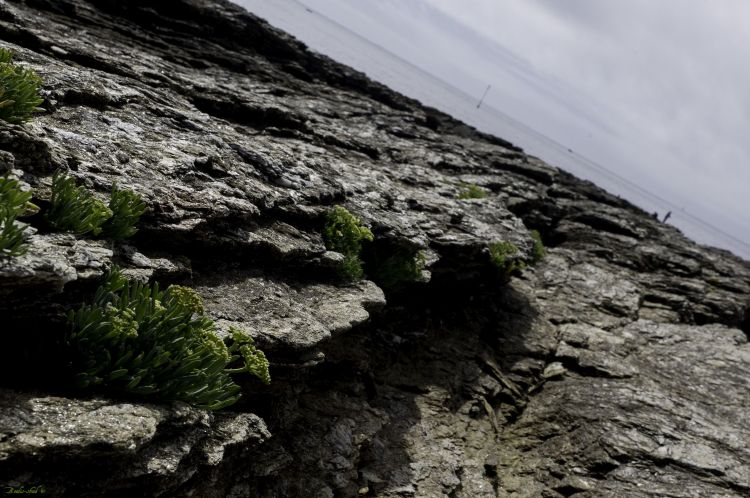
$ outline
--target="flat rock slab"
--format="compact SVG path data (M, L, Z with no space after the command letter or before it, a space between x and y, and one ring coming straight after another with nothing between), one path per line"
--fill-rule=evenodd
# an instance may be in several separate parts
M373 283L365 280L347 285L340 285L316 283L296 283L255 272L238 271L230 275L199 277L196 281L196 289L201 295L210 314L216 321L221 330L225 332L232 326L249 333L265 349L286 354L309 351L324 342L368 320L371 312L385 306L385 297L382 290Z
M78 280L94 279L103 275L111 260L113 252L101 241L78 240L70 234L59 234L43 235L33 234L28 241L28 252L20 257L0 260L0 296L26 292L23 289L32 289L36 292L61 292L68 283Z

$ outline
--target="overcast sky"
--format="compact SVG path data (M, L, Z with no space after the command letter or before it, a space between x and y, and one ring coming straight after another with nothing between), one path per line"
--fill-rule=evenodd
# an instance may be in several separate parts
M340 38L316 43L320 38L307 39L314 15L330 19L478 99L488 84L492 86L485 103L663 198L748 244L732 249L750 257L750 0L300 0L314 13L294 24L296 0L237 0L245 6L325 53L348 43ZM728 245L698 232L694 236L719 245Z

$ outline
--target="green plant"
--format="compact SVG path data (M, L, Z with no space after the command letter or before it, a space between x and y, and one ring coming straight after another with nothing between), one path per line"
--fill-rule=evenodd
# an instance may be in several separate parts
M113 239L124 239L134 235L137 231L136 224L147 207L139 195L129 189L121 189L115 184L113 186L108 207L101 201L97 199L84 187L75 185L75 180L70 176L63 173L56 173L53 178L51 206L46 216L49 223L58 230L71 231L78 235L90 233Z
M265 384L270 384L271 380L269 369L270 365L264 353L254 345L253 339L245 333L234 327L230 327L230 331L232 343L228 350L233 355L230 361L230 365L241 360L242 365L238 367L224 370L229 373L238 373L246 371L250 373L259 379ZM234 354L239 352L239 355Z
M491 261L502 273L507 280L513 272L526 268L526 264L524 261L511 257L519 252L518 247L509 242L492 243L489 247Z
M341 276L348 280L357 280L363 277L362 261L360 257L363 241L373 242L374 238L372 233L368 228L361 226L360 221L342 206L336 206L327 213L323 233L323 238L327 249L341 253L344 257L344 261L340 269Z
M158 284L148 285L130 282L115 267L96 292L93 302L69 313L67 342L72 354L71 366L76 374L76 382L79 387L106 386L110 389L167 400L181 400L206 409L217 410L235 403L240 396L240 389L229 374L246 371L257 376L264 382L269 383L268 364L263 353L256 349L250 337L233 328L229 347L215 334L213 321L203 314L203 303L195 291L187 287L171 286L165 291L159 290ZM239 367L229 368L239 362Z
M130 190L124 189L119 189L115 183L112 188L109 206L113 216L102 224L102 236L113 239L124 239L130 237L136 233L137 229L135 226L146 209L146 205L138 194Z
M25 232L27 225L17 222L16 218L28 211L32 211L38 208L30 202L32 196L31 192L22 191L17 180L6 177L0 177L0 256L11 257L23 255L28 250L25 241Z
M28 120L34 112L40 111L39 106L44 100L38 95L42 82L40 77L32 70L18 66L12 62L13 53L6 49L0 49L0 119L12 123L21 123Z
M457 196L457 199L477 199L486 198L488 194L485 189L474 184L462 183L462 190L460 190Z
M541 238L541 234L536 230L531 230L531 235L534 242L533 246L532 255L532 264L535 264L539 262L544 258L546 254L546 250L543 243Z
M374 244L365 254L367 276L383 288L392 288L403 282L412 282L419 279L425 266L425 257L422 251L404 247Z
M56 173L53 179L51 205L46 215L48 222L57 230L70 231L78 235L82 235L90 232L94 235L101 233L103 223L112 216L113 212L101 201L97 199L84 187L75 185L75 180L70 176L63 173Z

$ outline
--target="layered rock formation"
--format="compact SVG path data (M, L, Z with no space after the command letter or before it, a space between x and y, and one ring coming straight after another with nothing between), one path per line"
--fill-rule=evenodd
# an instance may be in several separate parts
M126 243L114 244L48 232L37 222L28 255L0 263L0 288L4 358L0 410L0 486L42 487L51 496L465 497L526 496L746 496L750 491L750 345L750 264L725 252L698 246L628 203L524 153L504 140L484 135L307 49L244 10L223 1L0 0L0 40L44 79L45 112L24 126L0 124L0 172L13 171L34 188L43 207L54 170L66 170L94 191L107 192L115 181L140 193L150 206L137 235ZM250 333L270 357L273 382L267 389L248 380L242 403L213 414L181 404L115 398L73 391L65 381L64 313L88 297L102 275L115 262L133 277L195 286L222 332L232 325ZM326 211L342 204L372 229L376 239L363 253L368 280L347 284L337 277L338 254L327 252L321 235ZM534 245L529 229L539 230L548 249L545 260L506 279L492 263L492 245L509 241L520 250L512 257L529 260ZM416 258L425 262L421 277L395 283L383 273L384 262ZM485 199L458 199L467 183L487 190Z

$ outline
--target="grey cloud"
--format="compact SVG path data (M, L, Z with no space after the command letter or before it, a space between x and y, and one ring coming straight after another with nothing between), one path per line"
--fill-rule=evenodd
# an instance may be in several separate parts
M607 167L729 233L750 240L750 141L745 139L750 123L750 53L750 32L744 25L750 17L750 3L742 1L660 0L597 1L593 0L474 0L469 2L450 0L303 0L310 8L465 92L478 97L489 82L493 86L486 103ZM389 78L408 93L411 79L418 77L377 54L367 57L345 53L347 40L325 40L311 23L312 18L296 24L290 17L295 0L243 0L238 2L278 20L286 14L289 28L299 36L317 37L319 51L335 51L360 69ZM722 244L711 235L692 233L703 241ZM415 97L428 90L413 84ZM587 174L583 168L573 172Z

